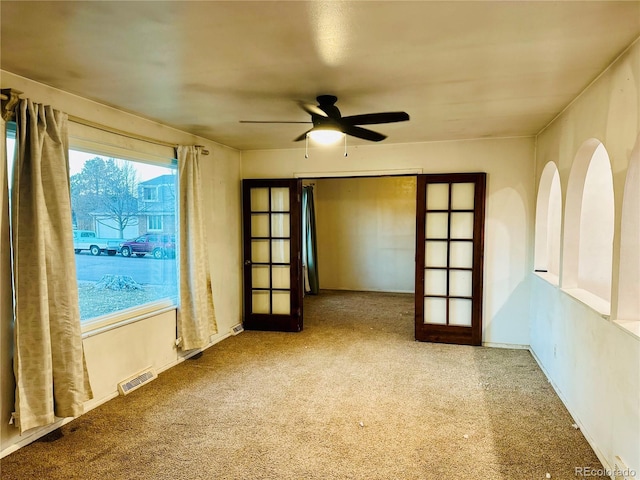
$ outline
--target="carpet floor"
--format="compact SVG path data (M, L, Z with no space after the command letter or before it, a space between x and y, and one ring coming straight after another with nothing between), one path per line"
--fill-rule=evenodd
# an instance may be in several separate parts
M15 452L1 460L2 480L156 480L237 479L310 480L345 479L363 480L500 479L577 479L576 468L603 469L598 459L529 352L525 350L459 346L416 342L413 337L413 296L404 294L322 291L318 296L305 298L305 324L302 333L285 333L246 331L208 348L199 359L186 361L161 374L156 380L124 397L118 397L76 419L50 435Z

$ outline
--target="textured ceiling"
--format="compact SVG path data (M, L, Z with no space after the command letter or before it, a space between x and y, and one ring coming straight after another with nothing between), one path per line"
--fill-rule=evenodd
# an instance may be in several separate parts
M227 2L38 2L1 0L1 69L8 71L210 139L241 150L298 147L292 140L309 127L295 124L240 124L239 120L306 121L310 116L299 108L297 101L314 102L318 94L338 95L338 105L343 115L404 110L410 114L411 121L369 127L387 135L386 144L489 137L534 135L544 127L640 35L640 1L449 2L299 1ZM368 143L361 140L350 140L351 144Z

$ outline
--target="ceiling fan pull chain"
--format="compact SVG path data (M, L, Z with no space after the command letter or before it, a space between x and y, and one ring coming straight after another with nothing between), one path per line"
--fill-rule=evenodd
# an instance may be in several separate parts
M345 133L344 138L344 157L346 157L348 156L347 149L347 136Z
M308 151L308 144L309 140L307 135L305 138L305 159L307 159L309 158Z

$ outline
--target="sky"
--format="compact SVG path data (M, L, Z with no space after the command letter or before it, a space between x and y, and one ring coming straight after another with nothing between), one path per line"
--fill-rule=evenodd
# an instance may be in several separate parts
M138 173L138 180L142 182L161 175L173 173L174 169L163 166L154 165L140 162L132 162L135 166ZM110 157L104 156L93 153L89 153L73 150L69 150L69 162L70 176L79 173L82 169L86 161L98 157L106 159ZM9 157L14 150L15 146L15 139L11 138L7 138L7 150ZM11 178L12 162L8 162L9 179Z
M147 163L137 162L132 162L135 166L138 176L138 180L142 182L162 175L171 173L175 170L164 166L152 165ZM73 150L69 150L70 155L69 162L70 175L79 174L86 161L99 157L105 160L111 157L96 154L94 153L89 153Z

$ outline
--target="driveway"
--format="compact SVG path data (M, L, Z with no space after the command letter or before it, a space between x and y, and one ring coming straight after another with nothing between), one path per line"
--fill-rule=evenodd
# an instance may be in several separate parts
M139 284L154 284L158 285L176 282L176 259L155 259L151 256L125 258L120 255L110 256L105 255L93 256L86 251L75 255L77 276L78 281L87 281L98 282L104 274L126 275L130 276Z

